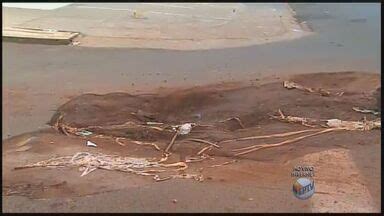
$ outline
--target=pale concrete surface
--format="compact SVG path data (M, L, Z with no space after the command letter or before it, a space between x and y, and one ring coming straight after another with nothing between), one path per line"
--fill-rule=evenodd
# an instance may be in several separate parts
M215 48L234 47L268 43L299 38L311 33L305 30L295 20L292 12L287 3L271 4L252 4L248 6L241 3L225 3L221 4L201 3L102 3L76 3L68 6L48 11L41 11L13 8L3 8L3 26L51 29L80 32L85 36L77 39L80 46L107 47L123 47L154 48L184 50L208 49ZM15 17L20 17L17 21L13 21Z
M31 9L46 10L51 10L66 6L72 4L70 3L2 3L3 8L4 7L19 8Z

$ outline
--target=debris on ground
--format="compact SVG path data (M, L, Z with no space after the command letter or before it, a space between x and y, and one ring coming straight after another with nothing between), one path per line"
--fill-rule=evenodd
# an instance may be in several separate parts
M194 126L196 126L196 124L194 123L185 123L185 124L173 126L170 126L177 132L175 132L173 137L172 137L171 141L168 145L165 150L165 152L169 152L169 151L172 147L178 135L185 135L189 134Z
M20 147L15 150L15 152L20 152L27 151L33 147L29 145L24 145Z
M162 125L165 123L157 122L146 122L147 125Z
M208 150L208 151L212 149L212 146L208 146L203 148L197 153L197 155L201 155L202 154L206 151Z
M143 14L142 12L135 10L134 12L133 10L132 17L132 18L137 19L146 19L146 18Z
M203 143L210 145L217 148L221 148L220 146L215 143L213 143L209 141L201 139L193 138L189 138L191 139L186 139L186 141L192 141L196 142Z
M98 169L110 170L126 172L133 173L138 175L149 176L153 176L154 180L162 179L155 173L158 173L168 171L163 168L178 167L170 171L182 171L188 168L187 164L183 162L179 162L167 164L162 163L154 161L150 161L144 158L124 157L116 155L108 155L100 153L79 152L72 156L68 156L58 157L34 163L19 167L15 167L15 170L27 168L40 167L48 167L52 168L63 167L78 167L82 172L81 176L84 176ZM171 175L170 178L190 178L195 179L200 181L203 177L199 176L186 174L181 175Z
M312 127L316 127L315 122L316 124L324 127L333 128L337 128L347 130L367 130L380 129L381 127L381 120L380 118L375 120L370 121L365 119L362 121L345 121L337 119L329 119L323 120L308 118L293 116L284 115L280 109L278 110L281 116L273 116L271 117L285 122L294 123L299 123L305 126ZM321 125L320 123L325 121L326 125Z
M302 133L313 132L313 133L290 139L277 143L267 144L254 145L242 148L231 150L235 152L240 151L239 153L235 153L235 156L243 155L246 154L263 149L268 148L276 147L293 143L301 140L305 138L330 132L335 131L349 130L349 131L353 130L366 131L381 128L381 121L382 120L378 119L371 121L365 119L362 121L345 121L337 119L330 119L326 120L325 119L326 125L324 126L328 128L324 129L313 129L297 131L275 134L268 135L258 136L245 137L227 140L221 141L224 142L239 141L256 139L267 138L283 137L290 136ZM287 122L299 123L303 125L312 127L315 125L307 125L309 118L286 116L284 115L281 110L279 110L280 116L279 120L283 120ZM319 120L309 119L313 122L320 122L324 120Z
M268 104L267 113L270 107L278 110L278 114L270 117L283 122L297 123L310 128L296 131L277 131L273 134L251 135L259 121L268 120L264 109L255 109L259 102L259 97L252 99L243 106L238 106L234 103L229 106L225 105L224 110L216 108L234 98L238 101L239 96L232 97L233 91L229 91L230 98L224 92L208 91L185 93L162 97L150 97L143 99L122 94L103 96L104 100L110 100L117 105L112 108L103 104L99 99L84 99L87 103L75 100L61 108L52 119L50 124L59 131L67 135L86 136L108 138L123 146L134 144L152 147L164 155L157 163L165 163L173 152L172 148L176 142L189 144L189 142L201 143L206 145L197 144L179 149L183 163L193 163L203 161L208 158L214 158L206 152L235 156L243 155L259 150L292 144L307 138L331 132L353 130L362 131L376 129L381 127L380 120L366 121L346 121L338 119L319 119L287 115L279 109L280 101ZM260 89L254 94L260 94L261 100L268 100L270 94L281 99L282 94L290 98L283 100L282 105L287 103L302 95L299 91L288 92L281 87L278 92L270 93L268 88L259 93ZM297 113L309 111L320 103L316 100L322 100L330 102L337 102L345 99L344 109L350 109L353 105L349 97L341 98L319 98L305 97L309 104L306 109L298 108ZM331 96L330 91L319 88L310 88L291 81L284 81L284 87L288 89L296 89L325 96ZM258 144L254 143L249 146L239 146L233 147L225 152L225 143L231 142L254 141L261 139L275 139L277 138L283 139L278 141ZM104 109L95 110L96 120L77 112L72 111L78 107L79 103L91 110L96 106ZM174 178L186 178L190 175L174 175L165 177L154 177L156 181L162 181ZM362 109L354 107L354 111L377 114L372 110ZM192 123L194 118L200 119L204 112L204 122ZM325 112L315 113L319 115L326 115L335 108L331 108ZM128 109L121 114L117 107L123 106ZM345 92L339 91L331 94L337 96L342 96ZM368 98L362 98L361 104L369 104ZM240 97L249 91L257 91L248 88L246 92L239 92ZM230 130L219 123L230 124ZM229 163L212 165L212 167L218 167ZM337 87L326 83L318 86L328 86ZM212 110L219 110L219 114L213 114ZM83 167L85 174L94 170L89 168L87 172ZM140 106L144 101L148 101L145 106ZM190 148L194 149L193 154L189 153ZM246 128L242 120L247 122ZM239 134L248 134L245 137ZM347 87L345 91L351 91ZM66 121L62 120L64 115ZM212 127L207 129L201 127ZM282 83L277 83L280 87Z
M171 175L170 177L173 179L193 179L200 182L204 181L204 179L203 175L199 174L179 174L175 175Z
M311 127L315 127L315 125L318 121L319 120L308 118L298 117L286 115L284 115L282 111L280 109L278 110L279 116L271 116L272 118L277 119L281 121L292 123L299 123L305 126Z
M305 87L292 81L284 81L283 86L288 89L297 89L311 93L318 93L322 96L329 96L332 94L327 90L326 90L319 88L317 89Z
M228 161L221 164L212 165L207 168L210 168L218 167L230 164L237 162L237 160L230 160L232 161Z
M232 139L224 140L220 142L223 143L235 141L239 141L250 140L257 139L274 138L279 138L294 135L301 134L299 133L311 132L318 131L318 129L307 129L305 130L297 131L281 133L266 135L255 136L243 137Z
M241 151L243 152L236 153L235 156L238 156L246 154L263 149L268 148L277 147L293 143L301 140L305 138L321 134L338 130L342 130L344 129L336 128L329 128L327 129L319 129L317 132L305 135L295 138L286 140L278 143L266 144L254 145L242 148L231 150L234 151Z
M243 130L245 127L240 118L238 117L232 117L221 121L218 121L222 123L227 121L236 120Z
M80 45L80 42L78 41L74 41L69 45L76 46Z
M297 89L307 91L312 93L313 92L315 91L311 88L308 88L300 85L294 82L290 81L284 81L283 84L284 87L288 89Z
M132 143L139 145L147 146L151 146L156 149L156 150L161 151L160 147L154 143L149 142L145 142L134 140L128 140ZM127 138L121 137L116 137L115 140L115 142L122 146L126 146L127 145L119 140L124 140Z
M356 107L353 107L352 109L357 112L371 114L376 115L380 115L380 112L373 110Z
M346 130L357 130L366 131L376 129L380 129L381 127L381 121L382 120L378 119L371 121L369 121L364 119L363 121L345 121L337 119L329 119L326 124L327 124L328 127L333 128L338 128Z
M168 145L165 150L165 152L169 153L169 151L172 147L175 141L177 136L178 136L178 132L175 132L174 136L172 137L171 141Z
M89 136L93 134L92 132L85 130L81 130L83 131L76 132L76 135L83 136Z
M124 139L125 138L118 137L116 139L115 137L115 142L122 146L125 146L125 144L120 141L120 139Z
M178 133L181 135L186 135L190 133L192 129L192 124L190 123L185 123L187 124L182 124L179 128Z
M91 147L97 147L97 144L94 143L90 141L86 141L86 146Z
M135 141L131 141L131 142L136 144L139 145L145 145L154 147L156 150L161 151L160 147L154 143L147 142Z
M25 145L36 139L38 137L33 136L31 137L30 137L27 139L21 141L15 144L19 147L24 146Z
M186 163L199 162L209 158L212 159L209 155L205 154L200 154L202 155L199 155L195 157L191 156L187 156L185 160Z

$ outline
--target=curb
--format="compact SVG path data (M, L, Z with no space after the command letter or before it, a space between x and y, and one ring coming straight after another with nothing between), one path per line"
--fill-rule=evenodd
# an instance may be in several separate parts
M78 32L63 31L48 29L36 29L30 28L8 27L4 27L2 33L3 41L11 42L24 43L35 43L39 44L60 45L67 45L72 43L73 39L81 34Z

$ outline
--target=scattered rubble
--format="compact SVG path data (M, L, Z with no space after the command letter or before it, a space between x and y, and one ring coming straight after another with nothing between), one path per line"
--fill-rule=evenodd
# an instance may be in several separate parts
M97 144L94 143L90 141L86 141L86 146L91 147L97 147Z
M317 93L321 95L322 96L330 96L331 94L331 92L327 90L320 88L316 89L307 87L305 87L292 81L284 81L283 86L288 89L297 89L311 93ZM336 95L342 96L340 94L340 93Z
M370 114L376 115L380 115L380 112L373 110L356 107L353 107L352 109L357 112L365 113Z

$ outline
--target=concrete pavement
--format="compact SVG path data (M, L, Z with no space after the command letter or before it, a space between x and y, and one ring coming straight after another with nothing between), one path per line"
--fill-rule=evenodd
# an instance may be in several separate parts
M10 27L37 28L79 32L84 36L76 40L80 46L104 47L120 47L153 48L184 50L209 49L216 48L234 47L268 43L299 38L311 34L300 26L295 20L292 12L287 3L273 4L255 4L250 7L240 3L225 3L221 4L199 3L107 3L103 4L93 3L75 3L67 6L52 10L37 10L3 7L3 26Z

